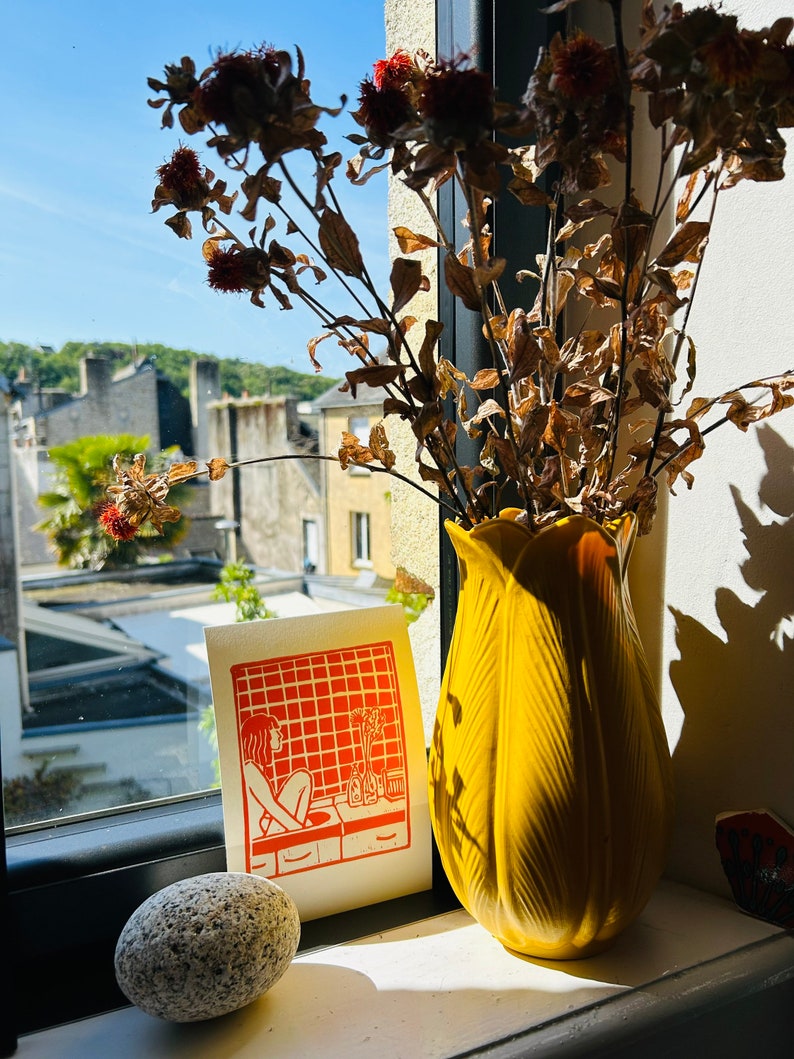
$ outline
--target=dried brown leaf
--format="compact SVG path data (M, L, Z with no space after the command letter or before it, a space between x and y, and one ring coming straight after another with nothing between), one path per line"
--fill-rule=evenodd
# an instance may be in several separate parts
M326 332L318 336L313 337L307 344L307 350L309 354L310 360L314 368L315 372L319 373L323 370L322 366L318 361L315 354L317 346L332 335L332 332Z
M470 383L472 389L477 390L493 389L499 386L500 374L495 368L487 368L478 371Z
M476 312L480 311L482 302L480 291L476 283L473 270L460 262L455 254L447 253L444 259L444 270L446 283L448 288L454 297L460 298L465 307Z
M168 485L173 485L187 480L195 476L198 469L198 465L196 461L172 463L167 472Z
M486 265L480 266L474 269L474 276L475 282L480 289L484 289L497 281L503 273L507 263L505 259L501 258L493 258L488 261Z
M435 350L440 336L444 327L443 323L433 320L427 320L425 324L425 335L419 353L418 362L421 373L429 382L436 378L436 369Z
M707 222L693 221L686 221L676 231L654 262L657 267L668 268L686 261L696 263L700 260L708 238L710 226Z
M213 482L221 480L229 469L229 465L225 459L221 458L213 458L207 461L208 474L209 480Z
M344 470L350 465L363 466L373 461L375 457L370 449L362 444L357 436L343 430L342 437L342 442L338 451L340 467Z
M614 392L602 386L580 382L576 382L569 385L564 392L562 399L563 404L570 404L580 407L590 407L614 399Z
M475 413L468 422L474 424L479 423L491 416L497 416L505 419L506 413L500 404L494 399L488 399L480 404Z
M396 460L394 452L390 449L386 433L382 422L378 422L371 428L369 438L369 446L376 459L388 470L395 466Z
M436 248L444 245L437 241L423 235L415 233L409 228L402 226L398 226L392 229L397 240L401 253L409 254L432 248Z
M508 184L507 189L525 206L549 206L553 201L543 189L526 177L517 174Z
M164 223L176 233L181 238L191 239L192 235L192 228L190 220L185 212L181 211L167 219Z
M361 278L365 270L357 236L345 218L326 207L321 216L319 230L319 242L326 260L332 268L352 277Z
M391 273L390 282L393 295L393 304L392 309L394 313L399 313L422 287L422 268L419 261L402 258L396 258L393 263Z
M344 373L353 395L355 398L357 385L364 384L373 387L382 387L391 384L401 375L403 368L397 364L372 364Z
M563 410L556 401L552 400L549 405L549 417L543 435L543 442L561 454L565 451L569 436L578 428L578 420L573 414Z

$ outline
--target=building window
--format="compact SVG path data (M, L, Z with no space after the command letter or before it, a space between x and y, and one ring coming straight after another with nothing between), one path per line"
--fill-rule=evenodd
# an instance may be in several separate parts
M352 516L352 551L353 567L371 567L370 536L370 517L368 513L362 512L354 512Z
M318 571L319 553L319 532L318 523L312 519L302 519L302 541L303 569L305 573L314 573Z
M356 437L362 446L369 446L370 428L370 422L367 417L356 416L349 418L348 425L348 432ZM348 469L348 474L356 476L370 476L371 472L367 468L359 466L351 465Z

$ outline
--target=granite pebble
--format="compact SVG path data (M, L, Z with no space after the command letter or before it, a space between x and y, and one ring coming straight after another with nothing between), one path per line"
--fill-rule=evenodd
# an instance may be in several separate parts
M265 878L239 872L216 872L182 880L162 889L144 901L128 920L119 937L115 952L116 981L127 999L147 1013L173 1022L191 1022L209 1019L231 1012L258 998L280 979L296 954L300 935L300 922L295 902L282 888Z

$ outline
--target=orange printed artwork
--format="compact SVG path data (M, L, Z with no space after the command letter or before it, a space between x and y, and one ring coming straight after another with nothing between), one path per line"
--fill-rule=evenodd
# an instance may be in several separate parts
M394 655L391 643L381 642L241 664L231 668L242 772L246 870L277 878L323 865L359 859L410 846L410 829L404 724Z

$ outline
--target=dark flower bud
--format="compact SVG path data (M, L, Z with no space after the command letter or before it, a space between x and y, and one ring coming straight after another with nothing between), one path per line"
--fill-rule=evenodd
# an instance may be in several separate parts
M429 141L443 150L460 150L476 145L489 135L493 126L493 86L489 76L473 68L460 68L460 63L468 58L464 56L451 62L441 62L437 68L428 73L419 102L419 106Z
M206 253L209 286L214 290L228 292L260 291L270 283L270 262L266 252L256 247L242 247L235 246L224 248L214 242Z
M409 121L415 115L407 94L402 88L390 86L378 88L376 83L368 79L360 83L359 108L355 115L356 119L365 128L370 139L378 146L387 147L394 143L394 132Z
M601 43L583 32L579 32L565 43L557 37L551 46L552 74L549 85L550 90L559 92L571 99L586 98L604 95L615 82L615 69L612 55Z

